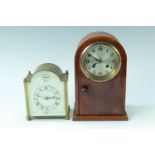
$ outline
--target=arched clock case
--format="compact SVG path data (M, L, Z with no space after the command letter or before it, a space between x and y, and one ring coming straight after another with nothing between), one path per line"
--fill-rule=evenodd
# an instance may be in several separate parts
M73 120L77 121L80 120L128 120L128 118L125 109L126 80L126 76L127 58L126 53L124 49L120 43L113 35L103 32L95 32L97 33L92 33L88 35L83 39L81 41L76 52L75 59L75 105L74 109Z

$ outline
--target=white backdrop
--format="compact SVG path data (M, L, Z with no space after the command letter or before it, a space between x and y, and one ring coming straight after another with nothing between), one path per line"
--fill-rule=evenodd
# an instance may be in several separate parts
M26 31L24 35L18 33L24 33L24 30L5 30L0 27L0 64L1 74L0 78L1 82L0 97L1 98L0 105L0 154L5 155L15 154L20 155L35 154L40 155L45 154L49 155L76 154L74 155L84 154L95 155L93 154L121 155L128 154L126 155L136 154L147 155L155 155L154 145L155 133L154 122L154 96L153 91L154 85L153 80L154 74L153 70L154 66L153 58L154 54L154 27L101 27L86 27L79 30L76 29L77 35L76 41L72 35L73 31L60 30L61 37L67 33L65 37L62 38L61 42L66 43L62 45L63 50L68 52L74 57L74 51L81 37L90 32L103 29L102 30L113 33L121 42L127 51L128 57L127 103L127 109L130 120L127 122L77 122L58 120L35 120L28 123L25 119L25 107L23 106L24 98L22 80L28 70L34 70L38 64L49 61L57 63L64 71L67 67L70 72L69 86L70 88L70 103L73 107L74 98L73 94L74 86L74 80L72 75L73 67L68 62L63 65L50 54L53 52L54 47L51 41L47 42L47 38L44 32L39 34L33 30L33 33ZM0 1L0 25L11 25L32 26L36 25L40 26L45 25L73 25L82 26L90 25L95 26L110 25L137 26L141 25L146 26L155 25L155 20L154 0L125 0L107 0L97 0L93 1L81 0L74 1L70 0L43 0L5 0ZM142 76L136 80L133 75L141 67L141 71L139 70ZM142 69L147 70L148 67L150 72L145 74ZM136 49L137 57L133 56ZM52 37L57 38L52 31ZM42 53L46 51L46 56ZM154 128L154 129L143 129L145 128ZM39 48L42 54L39 54ZM135 86L140 85L140 87Z
M26 114L25 109L25 103L23 81L29 70L34 71L39 64L46 63L56 63L65 73L65 69L69 71L69 103L72 110L74 105L74 57L78 43L83 37L89 33L97 31L103 31L111 33L116 36L124 47L128 56L127 77L126 109L129 116L129 122L118 122L113 123L109 122L99 123L95 122L95 127L93 122L79 123L86 128L107 128L111 127L122 128L150 128L155 127L155 109L154 86L155 73L154 71L155 63L154 59L155 55L155 48L154 44L155 36L155 27L0 27L0 58L1 56L0 67L1 73L0 80L2 81L0 90L1 98L1 104L0 114L4 117L0 117L1 125L4 128L14 128L25 127L27 123L25 119ZM40 126L40 121L44 123L48 126L49 123L55 123L59 126L66 125L68 124L72 129L74 123L71 121L67 122L62 120L33 120L32 127L35 123ZM63 123L59 123L59 121L63 121Z

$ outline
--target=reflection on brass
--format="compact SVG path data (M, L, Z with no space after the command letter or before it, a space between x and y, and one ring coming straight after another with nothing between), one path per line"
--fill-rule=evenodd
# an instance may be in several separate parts
M27 82L25 78L24 81L24 85L25 95L26 105L27 119L27 120L31 120L30 110L29 107L29 102L28 93Z

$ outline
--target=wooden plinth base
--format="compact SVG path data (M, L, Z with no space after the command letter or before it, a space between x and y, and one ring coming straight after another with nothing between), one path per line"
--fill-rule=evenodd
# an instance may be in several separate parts
M123 115L104 115L96 116L92 116L88 115L90 116L84 115L75 115L75 112L73 115L73 121L127 121L128 119L128 118L127 114Z

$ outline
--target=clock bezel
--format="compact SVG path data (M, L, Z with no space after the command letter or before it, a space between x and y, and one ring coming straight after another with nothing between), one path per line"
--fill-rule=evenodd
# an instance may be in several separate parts
M122 63L121 56L117 48L115 47L111 44L103 41L98 41L100 42L96 42L92 43L85 47L81 54L80 59L80 67L84 75L89 79L96 82L106 82L111 80L116 77L120 70ZM98 44L103 44L111 47L117 55L118 57L118 59L116 59L116 63L118 64L117 67L115 67L111 73L106 76L101 76L101 77L93 75L94 74L89 73L84 65L83 60L84 62L84 57L86 53L87 49L88 49L93 46Z

